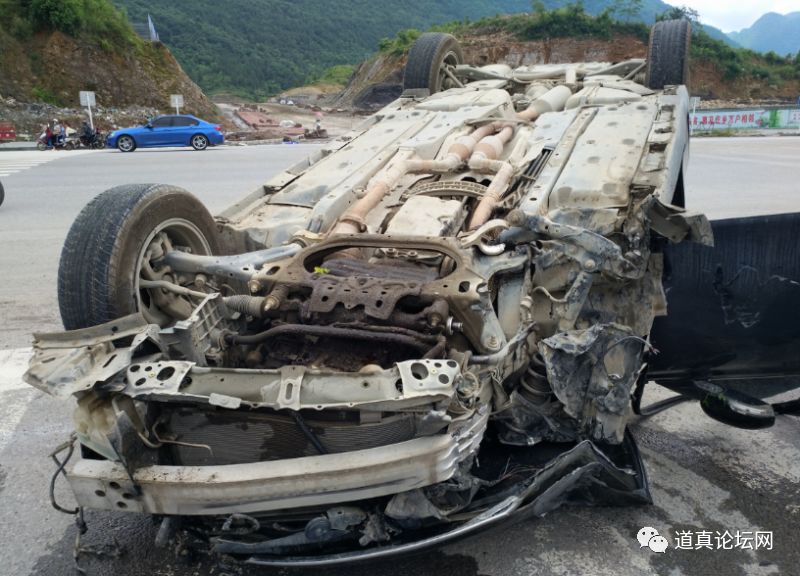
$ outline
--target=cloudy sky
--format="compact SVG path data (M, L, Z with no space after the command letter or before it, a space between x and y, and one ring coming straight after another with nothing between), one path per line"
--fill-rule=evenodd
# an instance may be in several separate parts
M783 14L795 11L800 11L800 0L735 0L731 1L711 0L665 0L671 5L685 5L695 9L700 13L701 21L719 28L726 32L735 31L748 27L766 12L775 12Z

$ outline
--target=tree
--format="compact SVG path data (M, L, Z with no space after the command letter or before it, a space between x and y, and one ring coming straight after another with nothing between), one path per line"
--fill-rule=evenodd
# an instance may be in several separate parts
M700 16L697 10L691 8L686 6L679 7L672 7L661 14L656 16L656 21L685 19L688 20L694 24L699 24L699 20Z
M643 0L614 0L609 7L609 12L620 19L627 20L631 20L640 19L640 14L643 7Z
M81 5L80 0L32 0L29 6L30 14L35 26L41 29L55 29L70 34L75 35L81 23Z
M544 14L547 10L543 0L532 0L531 4L533 13L539 15Z

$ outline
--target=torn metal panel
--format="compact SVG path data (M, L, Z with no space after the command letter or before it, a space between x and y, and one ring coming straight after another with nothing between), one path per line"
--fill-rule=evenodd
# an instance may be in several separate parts
M96 384L106 381L130 365L137 350L147 341L159 346L158 327L146 323L141 315L135 314L105 325L58 334L35 334L34 353L29 370L25 373L25 381L31 385L58 398L65 399L90 389ZM117 349L115 344L132 338L132 345Z
M540 342L539 349L546 365L548 379L556 396L563 404L564 411L578 422L581 430L598 441L621 442L630 412L630 394L642 368L641 357L645 343L625 326L610 324L597 324L586 330L575 330L558 333Z

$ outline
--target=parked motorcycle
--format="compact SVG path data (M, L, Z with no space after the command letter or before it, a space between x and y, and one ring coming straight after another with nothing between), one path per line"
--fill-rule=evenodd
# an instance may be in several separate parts
M79 146L94 149L102 149L106 147L107 135L98 129L91 134L82 134L79 139Z

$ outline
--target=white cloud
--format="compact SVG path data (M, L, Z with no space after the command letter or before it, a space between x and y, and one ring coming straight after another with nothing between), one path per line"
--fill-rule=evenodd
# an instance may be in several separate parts
M668 0L669 4L689 6L699 12L701 21L719 28L726 32L735 31L751 26L762 14L769 12L775 12L783 14L795 11L800 11L800 0L737 0L729 2L725 2L718 0Z

